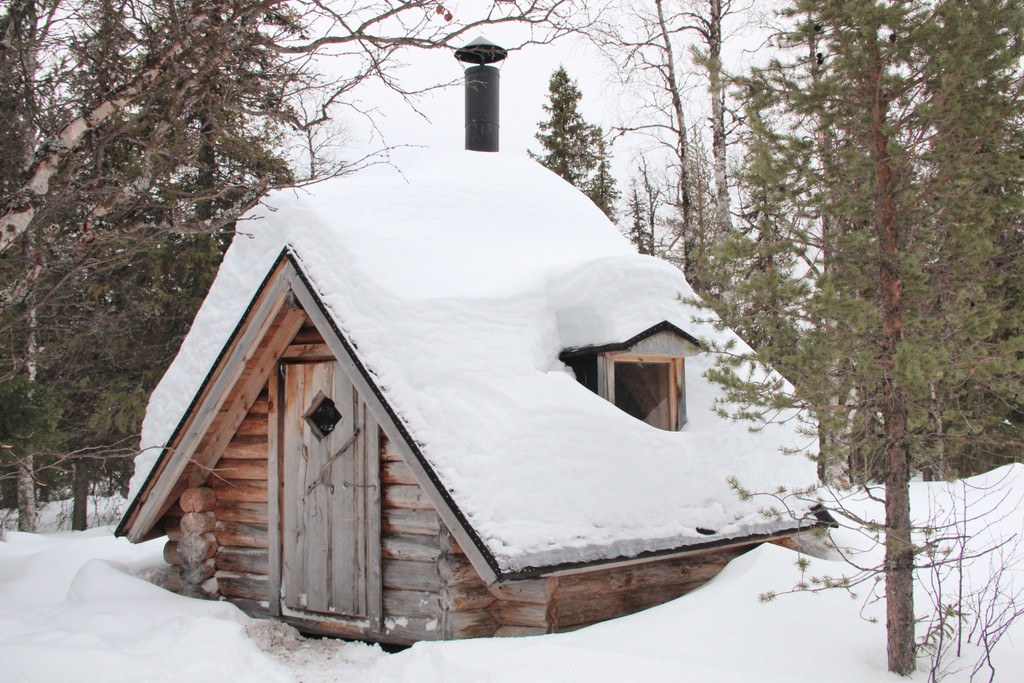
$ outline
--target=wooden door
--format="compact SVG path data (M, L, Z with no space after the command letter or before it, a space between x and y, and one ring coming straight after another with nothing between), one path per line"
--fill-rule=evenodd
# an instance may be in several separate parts
M336 362L283 365L283 396L281 416L281 597L283 610L365 618L371 612L371 599L368 588L368 494L377 482L369 482L365 442L361 435L360 402L352 385Z

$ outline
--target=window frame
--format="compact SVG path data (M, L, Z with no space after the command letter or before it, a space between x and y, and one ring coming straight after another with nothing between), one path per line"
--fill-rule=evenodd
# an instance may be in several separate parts
M685 383L685 357L681 355L665 354L638 353L630 351L604 353L598 356L599 376L603 374L603 381L599 381L599 385L603 392L603 397L618 408L615 393L615 367L617 363L641 363L669 365L669 386L674 388L669 394L670 406L669 415L670 425L665 431L679 431L687 422ZM650 425L659 429L666 429L655 425Z

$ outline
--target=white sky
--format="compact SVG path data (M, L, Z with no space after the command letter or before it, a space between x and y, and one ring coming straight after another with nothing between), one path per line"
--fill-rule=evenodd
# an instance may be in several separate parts
M579 109L587 121L608 131L614 126L628 124L639 106L639 98L614 79L611 66L592 44L581 38L569 38L552 45L538 45L511 52L501 67L500 143L502 152L526 154L526 150L540 151L535 136L538 124L545 116L542 106L547 102L549 77L561 64L577 82L583 95ZM376 107L375 122L388 145L425 145L448 151L464 148L463 88L460 84L422 96L417 105L427 119L414 113L398 96L377 85L363 90L363 105ZM764 55L765 18L778 4L770 0L748 0L747 5L756 9L730 18L726 26L725 69L735 71ZM450 51L408 52L408 66L403 72L403 85L420 89L462 77L462 67ZM686 104L691 123L702 123L709 130L707 93L686 49L678 49L678 67L690 86ZM639 151L652 147L650 140L634 135L617 139L612 147L613 171L624 194ZM485 31L486 38L507 48L518 43L523 29L512 26L498 26ZM367 124L349 119L355 149L365 150L377 148L367 142L369 131ZM446 3L461 16L471 19L471 5L478 0ZM401 166L403 156L399 153L393 157ZM736 0L737 9L745 0Z
M562 64L578 83L584 96L579 108L587 121L607 128L617 122L612 107L614 102L600 97L605 88L597 51L578 41L566 41L558 45L532 46L512 52L501 66L500 127L501 152L526 154L527 150L539 151L540 147L534 137L538 124L545 116L542 107L547 101L549 77ZM454 79L461 79L457 85L425 95L416 105L427 118L417 114L398 97L378 86L362 92L379 110L376 122L389 145L425 145L445 151L459 150L464 148L464 89L461 84L462 67L450 51L410 53L410 65L405 71L408 85L425 86ZM487 31L486 37L501 46L512 45L515 40L499 30ZM358 130L358 122L352 121L354 132Z

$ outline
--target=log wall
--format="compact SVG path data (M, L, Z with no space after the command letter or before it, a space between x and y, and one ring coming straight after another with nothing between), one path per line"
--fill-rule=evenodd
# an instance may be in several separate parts
M499 625L489 610L496 601L445 526L408 468L386 439L381 438L380 466L382 493L381 526L384 632L387 639L401 642L486 636L493 635Z
M269 578L268 443L269 397L265 387L228 444L222 457L210 473L206 484L217 493L217 503L213 511L216 518L214 533L219 547L215 556L216 580L220 595L234 603L253 616L265 616L269 614L270 593Z

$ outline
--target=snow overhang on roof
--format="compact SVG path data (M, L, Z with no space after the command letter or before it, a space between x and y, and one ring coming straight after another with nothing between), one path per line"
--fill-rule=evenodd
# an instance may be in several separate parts
M153 395L143 427L143 454L137 460L132 490L136 493L188 408L256 292L283 249L288 249L327 315L347 339L419 453L494 560L497 574L509 576L547 566L610 560L774 533L799 526L796 521L773 522L760 515L757 502L741 501L727 482L734 475L750 490L804 487L816 481L813 464L806 458L781 453L815 446L791 421L751 433L745 424L724 420L711 409L721 392L702 376L714 361L708 352L687 359L688 424L681 432L663 432L635 420L578 384L558 358L567 349L593 349L625 342L662 324L694 340L732 337L696 320L695 311L680 301L694 295L675 267L638 254L590 201L562 180L531 161L498 154L463 152L451 159L432 156L400 177L363 176L275 194L238 226L239 232L180 352Z

